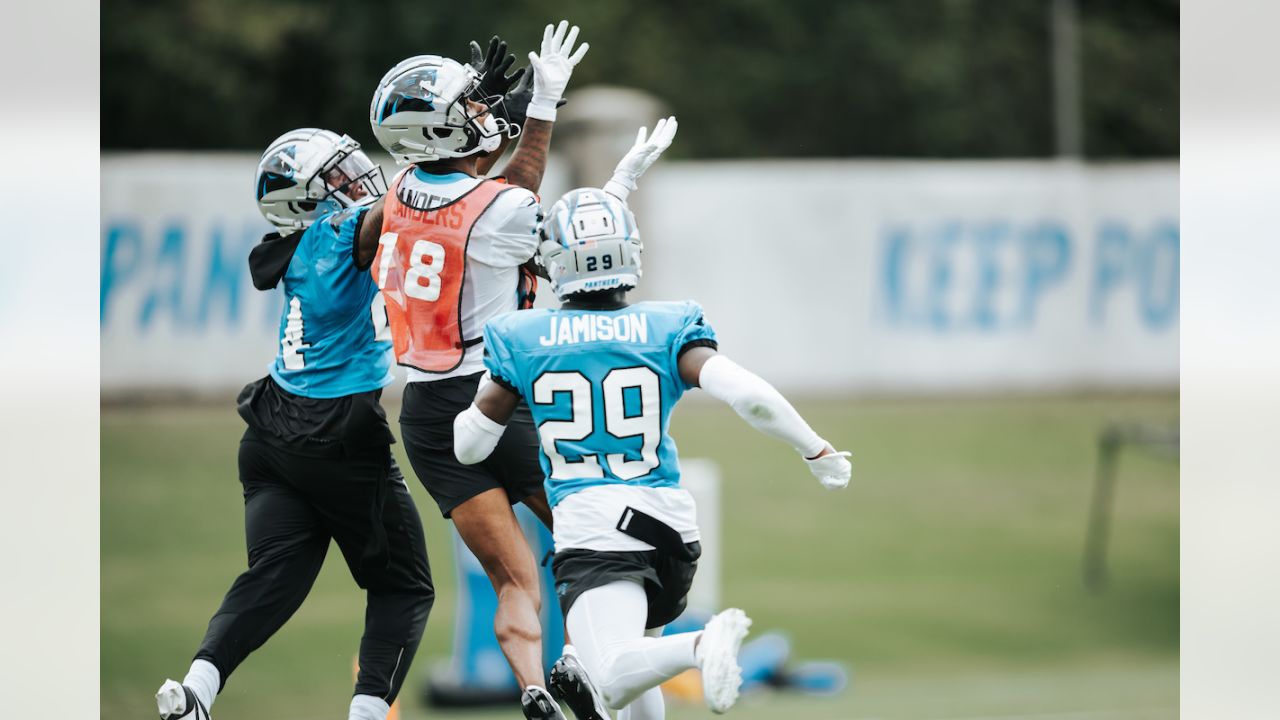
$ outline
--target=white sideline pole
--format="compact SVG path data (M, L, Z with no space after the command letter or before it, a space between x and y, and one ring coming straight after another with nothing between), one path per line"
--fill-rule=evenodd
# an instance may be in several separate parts
M698 570L688 597L690 608L714 612L720 610L721 584L721 501L720 490L721 482L719 469L714 461L702 458L681 459L681 483L693 496L697 506L697 518L701 537L702 553L698 563Z

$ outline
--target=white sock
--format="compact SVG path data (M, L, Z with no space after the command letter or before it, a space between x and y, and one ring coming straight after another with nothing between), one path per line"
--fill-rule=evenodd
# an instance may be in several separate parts
M698 633L684 633L660 638L646 637L644 627L647 614L647 599L642 585L628 581L618 581L583 593L573 604L567 618L567 628L585 668L601 692L606 704L615 709L627 706L648 690L696 665L694 647Z
M390 706L381 698L369 695L358 694L353 696L350 707L348 720L385 720L389 712Z
M196 697L204 706L207 710L211 710L219 690L221 683L220 673L214 665L207 660L197 659L192 663L188 672L181 683L190 688Z

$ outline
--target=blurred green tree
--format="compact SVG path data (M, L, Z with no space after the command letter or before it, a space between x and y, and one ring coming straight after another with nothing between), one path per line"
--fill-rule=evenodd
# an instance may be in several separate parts
M368 145L374 141L366 123L369 98L380 76L403 57L430 51L466 60L467 41L500 33L521 56L536 48L546 21L566 17L583 27L582 37L593 46L570 87L602 83L639 87L660 96L682 120L681 140L671 154L686 157L1037 157L1053 152L1049 0L915 0L911 2L803 0L599 1L573 0L438 4L411 0L387 0L374 4L287 0L114 0L102 7L102 144L104 148L256 149L292 126L321 126L347 132ZM1092 157L1176 156L1178 152L1178 0L1079 0L1085 152Z

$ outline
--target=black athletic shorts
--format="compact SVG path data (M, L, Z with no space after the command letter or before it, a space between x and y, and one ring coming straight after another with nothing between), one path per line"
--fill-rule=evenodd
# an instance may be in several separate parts
M511 505L543 490L543 473L539 460L539 443L530 411L523 402L518 406L495 450L486 460L474 465L464 465L454 456L453 425L455 417L473 402L482 372L471 375L435 381L407 383L400 417L401 437L414 472L438 505L443 516L448 518L453 508L480 493L495 488L505 489Z
M632 581L643 585L648 599L647 629L665 626L681 615L687 604L687 596L697 569L697 560L701 552L700 542L685 544L692 560L677 558L658 550L646 551L598 551L582 549L569 549L556 553L552 566L561 609L566 619L571 606L583 592L618 581Z

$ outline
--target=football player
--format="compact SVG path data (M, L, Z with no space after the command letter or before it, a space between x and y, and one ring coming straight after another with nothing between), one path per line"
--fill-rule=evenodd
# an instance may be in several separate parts
M167 720L207 720L214 700L236 668L286 622L305 599L322 567L331 539L336 542L356 583L368 593L364 632L359 649L359 671L348 715L350 720L384 720L402 685L423 633L434 597L421 520L389 447L395 441L379 401L381 389L393 379L391 349L380 295L365 265L357 262L354 240L371 204L386 192L384 176L349 136L311 128L290 131L273 142L262 156L255 175L259 210L277 229L252 250L249 262L254 285L268 291L283 282L284 297L276 356L265 377L246 386L239 395L239 412L248 425L239 446L239 473L244 495L248 568L235 580L214 616L182 684L168 679L157 693L158 712Z
M684 392L699 387L728 404L751 426L794 447L815 476L828 488L844 488L850 479L850 461L816 433L771 385L718 352L714 331L695 302L627 302L626 294L640 279L641 234L625 201L629 188L610 184L603 189L585 188L569 192L552 207L542 227L539 256L562 307L501 315L485 325L486 366L492 380L479 388L474 402L455 420L454 449L460 463L485 463L507 434L516 407L527 402L538 429L548 499L553 509L557 590L572 643L552 672L552 687L594 682L606 704L628 720L663 718L664 709L659 684L688 669L700 668L707 707L721 714L735 702L742 677L735 656L751 622L740 609L726 609L712 618L703 631L660 637L661 629L683 612L700 550L693 497L681 487L675 444L668 433L670 413Z
M405 168L395 177L385 201L374 205L361 232L357 251L370 262L385 299L397 361L409 369L400 420L402 438L415 473L486 570L500 602L494 618L495 634L522 690L522 708L528 718L564 717L546 689L541 647L540 600L536 561L510 506L522 501L550 526L551 518L537 458L537 436L527 409L521 409L487 463L463 466L453 454L453 418L470 404L484 372L482 328L487 320L529 304L535 280L524 267L536 253L542 211L535 193L540 186L557 106L574 68L589 46L574 47L579 29L564 22L546 28L539 53L530 53L530 70L504 98L482 90L487 75L440 55L419 56L403 61L384 76L371 102L370 119L375 137ZM676 126L673 120L632 148L618 168L618 182L631 183L665 149ZM505 182L479 178L479 163L517 133L519 138L514 154L502 170ZM511 118L524 113L519 128Z
M408 367L400 421L401 435L416 475L486 570L498 597L494 631L522 691L521 705L527 718L563 717L544 686L536 563L510 506L522 500L548 522L549 510L534 491L541 485L530 426L519 425L485 468L464 468L452 457L451 416L470 402L483 369L480 327L492 316L517 309L535 283L521 268L536 252L536 228L541 212L535 194L541 182L556 105L587 45L572 52L578 30L562 22L554 33L549 25L539 55L531 55L535 91L520 128L491 112L482 85L487 79L472 67L438 55L415 56L396 65L380 80L369 109L374 136L404 169L392 180L388 197L374 206L358 242L363 262L370 262L386 302L397 362ZM508 182L483 179L479 166L497 154L503 141L519 133L516 151L502 171Z

